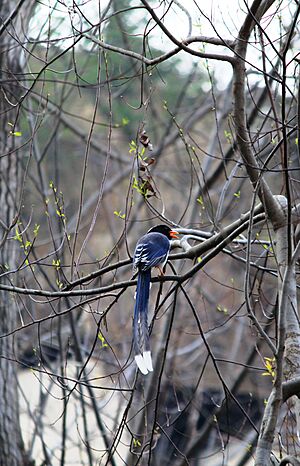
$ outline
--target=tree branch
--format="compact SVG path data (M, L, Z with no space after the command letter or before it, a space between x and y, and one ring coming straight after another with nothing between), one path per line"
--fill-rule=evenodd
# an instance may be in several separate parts
M183 50L190 54L201 58L212 59L229 62L233 65L235 61L234 57L226 55L201 52L196 51L188 47L189 44L196 43L207 43L215 45L233 45L232 41L223 42L217 38L202 36L193 36L188 38L183 41L178 41L174 38L173 42L177 44L176 48L157 57L152 59L150 59L136 52L106 43L103 41L96 38L90 34L82 33L81 35L103 48L119 54L133 58L141 62L147 66L153 66L163 62L182 51Z

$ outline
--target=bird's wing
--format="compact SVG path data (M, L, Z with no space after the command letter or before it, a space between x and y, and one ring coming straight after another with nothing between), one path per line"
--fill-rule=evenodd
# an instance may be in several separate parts
M164 263L168 255L170 246L170 241L166 238L159 238L163 235L153 237L148 234L139 241L136 247L134 258L133 262L135 267L139 267L141 271L142 270L146 270L150 268Z

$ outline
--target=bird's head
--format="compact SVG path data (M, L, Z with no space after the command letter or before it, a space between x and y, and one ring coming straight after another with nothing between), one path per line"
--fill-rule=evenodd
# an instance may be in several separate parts
M177 231L170 228L169 226L165 225L156 225L149 230L148 233L157 232L162 234L166 236L169 240L174 239L178 239L178 233Z

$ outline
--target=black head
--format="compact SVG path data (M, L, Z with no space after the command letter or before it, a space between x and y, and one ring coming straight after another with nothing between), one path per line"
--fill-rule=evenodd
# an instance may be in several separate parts
M164 235L169 239L176 239L178 238L178 234L177 232L166 225L158 225L153 227L147 232L149 233L156 232L160 233Z

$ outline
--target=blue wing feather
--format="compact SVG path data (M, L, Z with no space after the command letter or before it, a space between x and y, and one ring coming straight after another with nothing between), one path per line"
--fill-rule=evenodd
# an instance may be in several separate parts
M154 232L143 236L138 242L135 250L133 263L135 267L139 268L139 270L146 270L152 267L165 263L166 260L169 253L170 246L170 242L167 237L159 233Z

